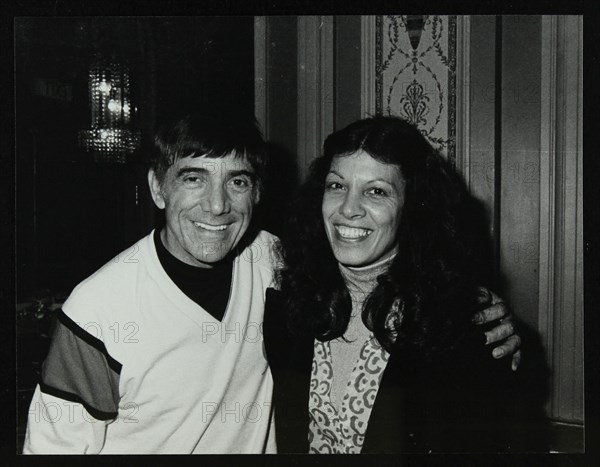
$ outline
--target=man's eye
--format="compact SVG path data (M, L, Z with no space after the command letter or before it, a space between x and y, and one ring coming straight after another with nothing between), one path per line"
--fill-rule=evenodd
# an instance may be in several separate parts
M183 180L185 184L193 184L198 183L201 181L200 177L196 176L188 175L190 176L185 176Z
M240 191L244 191L251 187L251 183L249 180L242 178L235 178L230 181L230 182L236 190Z

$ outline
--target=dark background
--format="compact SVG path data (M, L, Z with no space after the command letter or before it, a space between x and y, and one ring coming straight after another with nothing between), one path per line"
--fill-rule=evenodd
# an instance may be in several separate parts
M152 205L148 195L143 150L157 122L181 112L215 106L233 105L242 112L253 113L253 17L167 18L20 18L15 25L17 144L17 303L46 289L67 294L77 283L150 230L155 222ZM99 50L115 55L129 65L135 104L138 108L135 124L142 132L143 146L124 166L96 163L77 146L77 133L90 126L87 90L87 70L92 54ZM40 81L52 83L52 90L40 93Z

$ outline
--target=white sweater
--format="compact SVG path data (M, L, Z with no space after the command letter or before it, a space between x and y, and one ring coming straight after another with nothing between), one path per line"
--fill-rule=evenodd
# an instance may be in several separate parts
M37 387L31 404L24 453L254 453L276 452L271 404L272 378L263 352L262 327L265 292L273 280L272 246L277 238L264 231L235 259L230 297L223 321L218 321L185 295L172 281L160 265L151 233L111 261L75 288L62 309L66 317L59 324L42 376L42 385Z

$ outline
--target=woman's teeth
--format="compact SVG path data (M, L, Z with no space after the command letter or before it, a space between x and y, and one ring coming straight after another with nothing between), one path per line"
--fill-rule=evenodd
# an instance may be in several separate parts
M351 239L355 239L365 237L371 234L373 230L358 228L354 228L342 226L335 226L336 230L342 238Z
M227 228L227 224L219 225L212 225L194 221L193 224L198 227L211 231L221 231L226 229Z

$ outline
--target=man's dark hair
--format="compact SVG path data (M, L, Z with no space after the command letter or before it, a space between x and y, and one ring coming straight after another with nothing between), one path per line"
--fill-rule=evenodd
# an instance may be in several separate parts
M249 162L256 174L258 189L262 190L266 163L266 150L264 140L256 121L253 117L224 113L207 113L189 114L165 123L160 126L155 136L150 158L150 167L155 173L158 179L162 183L168 168L181 158L205 156L211 158L221 158L233 153L237 157L245 159Z

